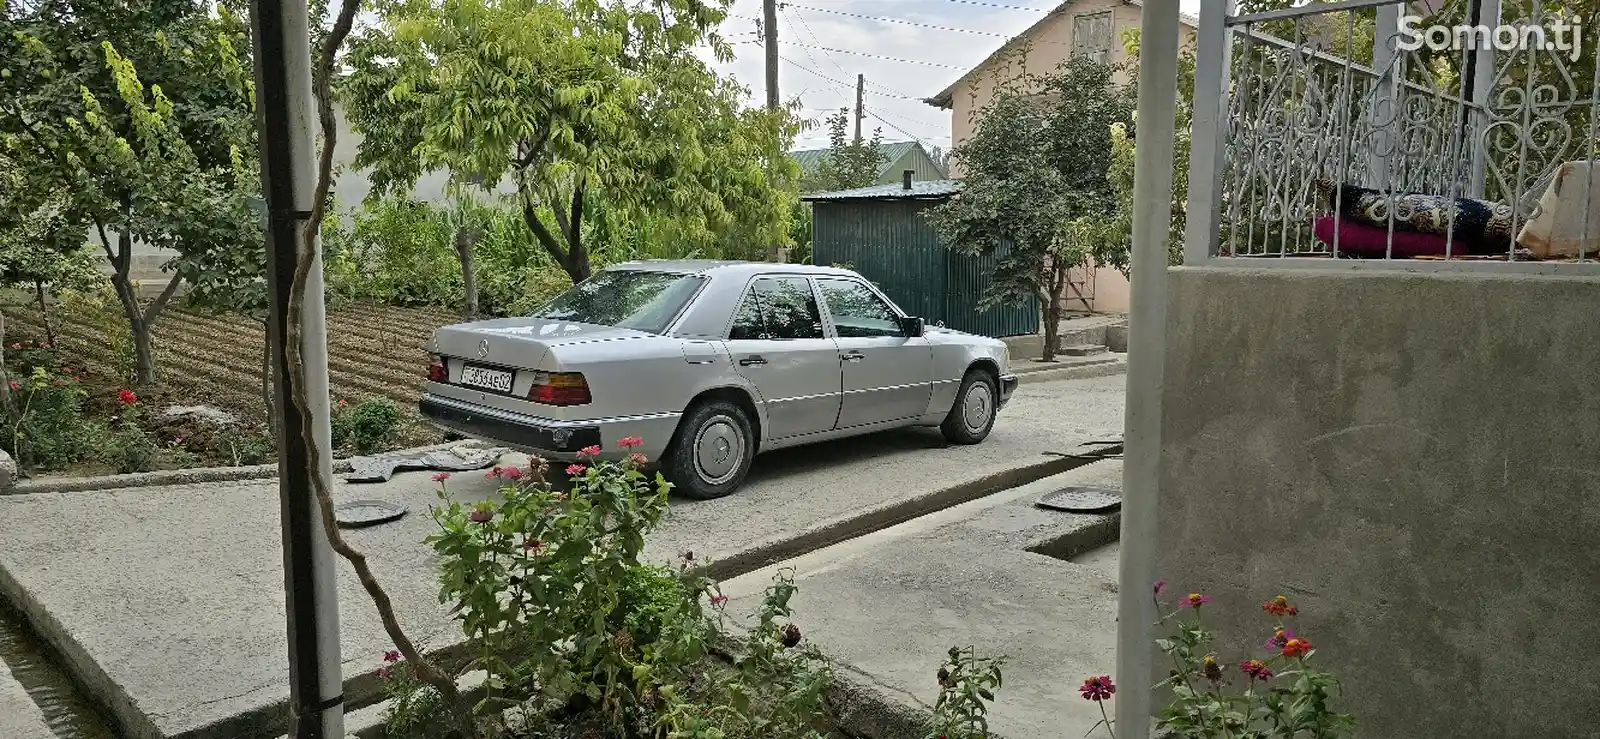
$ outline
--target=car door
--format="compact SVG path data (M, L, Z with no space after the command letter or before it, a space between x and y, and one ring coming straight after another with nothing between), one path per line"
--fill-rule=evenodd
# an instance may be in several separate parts
M824 432L833 429L839 414L842 390L839 352L836 343L825 335L817 300L809 280L802 276L762 276L751 281L733 318L726 344L737 371L757 389L767 417L763 438L773 440Z
M933 363L931 346L926 338L907 336L900 323L900 314L862 281L849 278L821 277L815 280L825 303L839 349L842 372L843 395L838 428L917 418L926 412L931 396Z

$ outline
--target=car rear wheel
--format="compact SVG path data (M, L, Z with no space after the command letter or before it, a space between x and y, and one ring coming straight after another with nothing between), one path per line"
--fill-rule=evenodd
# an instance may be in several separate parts
M982 442L989 434L995 421L998 397L998 384L991 373L982 369L972 369L967 372L957 393L955 402L941 426L941 430L946 439L955 444L970 445Z
M662 470L684 496L696 499L711 499L723 497L735 491L747 475L754 457L754 437L749 419L741 408L727 401L710 401L697 404L685 415L666 457Z

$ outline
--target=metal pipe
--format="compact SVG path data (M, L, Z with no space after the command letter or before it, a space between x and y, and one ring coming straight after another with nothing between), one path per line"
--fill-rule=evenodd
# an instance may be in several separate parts
M1179 21L1179 0L1145 0L1141 12L1131 267L1129 346L1125 427L1125 441L1117 638L1116 678L1123 686L1116 699L1115 728L1118 736L1136 738L1149 736L1154 678L1152 626L1158 616L1149 591L1156 577L1157 523L1167 300L1168 248L1173 177Z
M301 430L305 422L295 404L286 348L290 291L305 222L311 208L315 184L316 143L311 128L315 117L307 4L293 0L253 0L252 11L262 186L268 212L266 273L270 298L268 332L274 379L273 407L279 454L279 481L290 672L291 737L295 739L335 739L344 737L342 678L335 556L324 533L310 475L318 475L332 488L332 456L324 451L319 469L311 469ZM331 449L324 294L320 253L308 277L302 308L303 360L315 442L323 451Z

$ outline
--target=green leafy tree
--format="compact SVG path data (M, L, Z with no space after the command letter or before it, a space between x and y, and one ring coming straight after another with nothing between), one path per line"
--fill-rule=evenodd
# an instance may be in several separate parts
M1194 94L1195 53L1192 45L1185 45L1180 51L1178 63L1178 93L1175 117L1174 167L1168 242L1169 265L1182 264L1186 222L1186 215ZM1136 126L1114 125L1112 133L1112 163L1109 176L1117 196L1117 207L1112 230L1128 239L1128 248L1104 250L1102 265L1115 267L1126 276L1130 267L1128 257L1131 245ZM1126 68L1130 79L1136 79L1139 49L1139 28L1123 31L1122 41L1127 52Z
M31 178L54 182L70 194L71 217L88 225L111 267L111 281L133 339L135 380L142 386L157 381L151 331L184 279L199 284L222 249L260 249L258 221L248 211L241 188L255 188L244 170L242 152L254 150L253 94L240 50L249 48L244 24L224 6L195 2L124 4L47 0L5 8L12 31L0 44L0 132L23 142L38 155L27 161ZM173 275L157 296L146 304L131 274L136 243L174 250Z
M669 213L676 231L692 241L711 243L732 231L748 244L783 243L794 193L780 183L795 181L792 165L780 155L794 127L790 112L741 108L745 90L718 75L692 51L708 44L720 60L732 56L715 29L726 15L724 5L691 0L665 0L647 5L620 1L567 3L554 0L454 0L443 4L402 1L383 9L384 22L353 42L348 63L353 70L340 89L352 126L364 136L356 165L372 168L374 185L381 190L410 186L423 172L446 168L455 182L513 183L525 224L541 248L576 283L590 275L592 245L586 238L588 216L601 207L608 215L635 220Z
M868 187L875 184L887 158L880 149L882 136L881 129L875 129L870 138L853 138L848 132L851 122L847 111L842 110L826 117L830 144L815 173L802 184L802 190L818 192Z
M1116 226L1117 196L1111 177L1113 126L1130 122L1132 105L1126 88L1113 82L1113 67L1076 56L1048 75L1022 75L1001 83L994 98L978 112L975 133L952 151L966 173L963 191L930 211L930 220L953 250L976 255L994 255L997 263L981 304L1013 303L1035 298L1044 306L1045 361L1054 359L1064 294L1070 270L1093 263L1126 263L1127 240Z

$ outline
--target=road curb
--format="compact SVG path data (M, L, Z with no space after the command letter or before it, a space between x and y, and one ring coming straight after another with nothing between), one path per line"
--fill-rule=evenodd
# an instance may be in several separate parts
M0 490L0 496L51 493L97 492L146 487L216 482L231 482L272 478L278 476L278 464L268 464L233 467L196 468L77 478L57 478L24 481L9 489ZM387 452L378 456L405 455L445 450L466 442L459 441ZM333 471L336 475L352 471L350 458L333 460Z
M1124 374L1127 370L1126 355L1115 355L1100 361L1073 363L1058 367L1045 367L1031 368L1016 373L1020 383L1030 383L1074 379L1085 379Z

